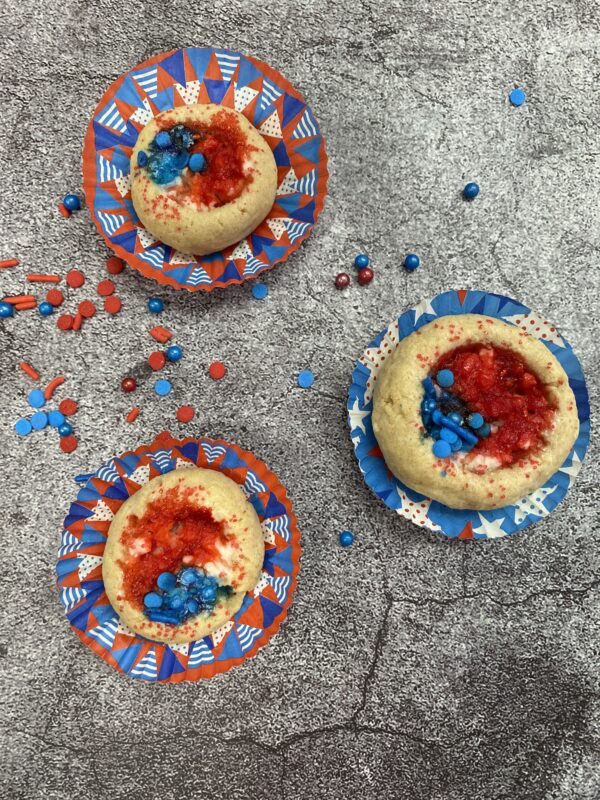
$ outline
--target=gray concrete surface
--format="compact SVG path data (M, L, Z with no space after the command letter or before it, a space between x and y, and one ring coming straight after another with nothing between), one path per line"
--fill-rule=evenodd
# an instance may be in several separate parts
M117 279L125 310L116 320L98 315L78 337L68 337L33 312L0 326L2 481L0 711L3 727L0 797L28 800L185 798L402 798L408 800L589 800L600 797L600 606L598 600L598 444L594 440L583 472L564 504L548 519L511 540L479 544L441 541L396 518L363 486L346 428L344 402L353 362L374 333L407 305L451 287L484 287L519 298L558 323L582 360L597 413L600 137L600 10L596 2L447 0L436 2L214 2L209 4L11 0L1 6L0 257L18 256L24 267L0 274L1 293L22 291L24 272L82 266L93 288L108 254L85 211L66 222L55 211L63 192L80 188L80 153L85 126L101 93L121 72L155 53L182 45L218 45L253 53L278 68L308 97L327 137L332 177L327 207L313 236L285 265L268 275L269 299L258 304L247 286L203 297L159 290L168 307L161 321L173 327L187 357L174 372L175 395L161 401L149 391L146 299L158 289L130 270ZM154 687L122 677L82 646L67 626L54 586L54 562L62 519L77 489L71 477L167 428L182 433L173 412L185 400L200 411L192 431L232 439L267 461L289 488L303 532L302 570L296 598L280 636L248 663L208 683ZM42 368L47 378L61 371L68 377L64 393L82 402L76 423L80 449L65 457L50 431L18 441L11 424L24 410L28 380L15 369L23 356ZM372 286L336 293L331 280L362 249L370 253L377 276ZM119 393L119 378L131 368L140 379L141 418L134 426L123 421L131 400ZM227 362L229 379L213 384L204 372L214 357ZM408 276L399 265L407 249L421 254L423 268ZM317 373L313 391L296 389L294 375L307 366ZM506 93L518 82L529 96L521 110L508 107ZM459 192L469 178L483 186L476 203L462 203ZM357 533L356 547L342 552L335 539L345 526Z

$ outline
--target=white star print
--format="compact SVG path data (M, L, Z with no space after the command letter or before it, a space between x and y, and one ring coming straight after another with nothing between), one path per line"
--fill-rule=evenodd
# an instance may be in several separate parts
M351 432L358 428L366 435L366 429L364 423L364 418L370 415L370 411L366 410L361 410L357 397L355 399L353 408L349 411L349 415L351 427Z
M579 473L581 469L582 463L576 452L573 452L572 464L567 467L561 467L559 471L564 473L569 476L569 488L571 487L576 477Z
M431 301L427 300L422 300L418 305L414 307L415 317L414 323L417 323L421 316L428 314L435 316L436 314L435 310L431 307Z
M502 519L498 520L488 520L479 512L480 525L476 528L472 528L475 534L484 534L488 539L505 537L507 534L501 527Z

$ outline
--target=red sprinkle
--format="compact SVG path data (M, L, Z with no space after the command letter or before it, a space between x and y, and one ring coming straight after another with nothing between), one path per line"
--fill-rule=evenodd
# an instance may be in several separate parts
M60 276L52 274L27 274L26 278L28 282L56 283L59 283L61 279Z
M152 370L157 371L161 369L165 366L166 361L166 357L163 352L157 351L153 351L147 360Z
M29 377L33 380L36 381L40 379L40 375L28 362L23 361L19 365L22 371Z
M16 310L20 311L23 310L29 310L37 307L37 302L34 298L34 300L23 301L15 304L14 306Z
M100 281L97 287L97 291L100 296L106 297L113 294L115 290L115 284L110 280L107 279Z
M57 326L60 330L67 331L72 329L74 320L72 315L68 314L63 314L58 317L57 322Z
M8 268L18 266L20 262L18 259L8 259L0 261L0 268Z
M173 333L167 329L161 326L156 326L149 330L149 334L157 341L161 343L165 343L171 339L173 335Z
M73 452L77 448L78 444L78 440L72 435L68 435L60 438L60 447L62 451L68 453Z
M124 270L125 264L123 260L115 256L114 256L107 259L106 263L106 267L109 274L114 275L119 274Z
M131 376L127 376L122 379L121 385L122 391L129 393L135 391L137 387L137 382L135 378Z
M77 331L81 330L80 329L82 324L83 318L82 314L79 311L75 316L73 320L72 326L72 330Z
M373 280L374 274L372 269L368 267L364 267L358 271L357 276L357 280L360 285L367 285Z
M188 423L194 418L195 414L195 410L192 406L188 405L184 405L179 407L176 413L177 421L184 423Z
M126 418L126 422L131 423L133 423L137 418L139 414L139 407L135 407L131 409L131 411L127 414Z
M78 306L78 310L82 317L86 318L90 318L94 316L96 312L96 307L90 300L85 300L80 302Z
M335 285L337 289L343 289L347 287L350 283L350 277L346 272L341 272L336 276L335 281Z
M71 216L71 212L66 208L62 202L61 201L58 205L58 209L62 216L66 218L68 218Z
M52 399L54 393L57 388L65 382L65 378L62 376L58 376L49 383L44 392L44 396L46 400Z
M18 295L16 296L12 296L4 297L2 301L14 305L35 300L35 295Z
M72 288L79 288L84 285L85 281L85 277L83 273L76 269L72 269L67 273L66 278L67 285Z
M122 306L121 300L117 297L112 295L105 299L104 304L104 308L106 312L112 315L118 314L121 310Z
M48 291L46 295L46 299L52 306L57 307L61 305L64 300L64 296L62 292L58 289L53 288Z
M59 407L59 411L66 416L72 416L77 412L78 408L78 403L72 399L65 399L60 402Z
M210 364L208 372L210 377L214 380L220 380L226 375L227 369L223 363L217 361Z

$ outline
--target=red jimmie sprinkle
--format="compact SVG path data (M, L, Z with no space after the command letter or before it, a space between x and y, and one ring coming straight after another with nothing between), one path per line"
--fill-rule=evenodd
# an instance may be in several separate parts
M62 376L57 376L48 384L44 392L44 396L46 400L52 399L54 393L57 388L65 382L65 378Z
M78 440L72 435L68 435L60 438L60 447L62 451L68 453L73 452L77 448L78 444Z
M112 315L118 314L121 310L122 306L121 300L117 297L112 295L105 299L104 304L104 308L106 312Z
M158 351L154 351L148 358L148 362L153 371L157 371L161 369L165 366L166 361L166 357L163 352Z
M128 423L132 423L136 420L138 416L140 411L139 407L135 406L137 407L133 407L126 417L126 422Z
M72 330L77 331L81 330L80 329L82 324L83 318L82 314L79 311L75 316L73 320L72 326Z
M9 268L14 267L19 265L20 261L17 259L8 259L0 261L0 268Z
M176 416L178 421L184 423L188 423L194 418L195 414L195 410L193 406L187 405L182 405L177 409Z
M78 310L82 317L86 318L90 318L94 316L96 312L95 304L88 300L84 300L78 304Z
M22 371L29 377L33 380L36 381L40 379L40 375L37 370L31 366L28 362L23 361L19 365Z
M97 291L100 296L106 297L113 294L115 290L115 284L110 280L107 279L100 281L97 287Z
M49 290L46 294L46 299L52 306L57 307L61 305L64 300L64 296L62 292L58 289L53 288Z
M227 369L223 363L216 361L210 364L208 371L211 378L215 380L220 380L226 375Z
M34 300L23 301L15 304L14 306L16 310L29 310L37 307L37 302L34 298Z
M63 314L58 317L57 322L57 326L60 330L67 331L72 329L74 320L73 316L69 314Z
M5 296L2 301L13 305L17 305L21 303L28 302L36 300L35 299L34 295L16 295L18 296L6 297Z
M58 209L60 213L63 217L68 218L71 216L71 212L66 208L62 202L61 201L58 205Z
M66 278L67 285L72 288L79 288L84 285L85 281L85 277L83 273L76 269L72 269L67 273Z
M173 333L167 329L161 326L156 326L149 330L149 334L157 341L161 343L165 343L171 339L173 335Z
M120 274L124 270L125 264L123 260L115 256L114 256L107 259L106 263L106 267L109 274L114 275Z
M27 274L26 278L28 282L54 283L59 283L61 279L60 276L52 274Z
M77 412L78 408L78 404L75 400L71 399L63 399L59 405L59 411L66 416L72 416Z

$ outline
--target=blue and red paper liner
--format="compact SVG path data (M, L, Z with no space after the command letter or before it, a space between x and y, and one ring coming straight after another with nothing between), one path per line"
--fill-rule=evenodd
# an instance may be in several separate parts
M554 326L522 304L507 297L475 290L458 290L445 292L404 312L376 337L356 364L348 397L347 407L352 440L361 471L368 486L391 509L418 525L454 538L471 539L492 539L511 535L548 515L562 501L580 470L589 442L590 432L590 415L588 394L582 368L571 347ZM480 511L449 508L408 488L392 474L386 465L374 434L372 424L372 393L379 369L401 340L438 317L466 313L481 314L505 321L534 335L554 354L564 369L575 396L580 427L576 442L561 468L540 488L515 504L497 509Z
M295 589L300 557L300 535L291 503L283 486L263 462L233 444L207 438L176 440L166 434L152 444L125 453L104 464L79 492L66 517L56 568L59 594L71 626L82 642L117 670L133 677L156 682L194 681L224 672L249 658L277 632L285 617ZM154 477L172 470L199 467L219 470L239 484L259 516L265 541L265 557L259 582L253 592L249 592L234 618L209 636L189 644L166 644L147 640L122 624L106 595L102 578L102 557L111 520L123 502Z
M327 159L324 140L312 111L302 97L282 75L259 60L233 51L209 48L184 48L155 56L130 70L111 84L96 108L86 134L83 151L83 175L86 200L96 226L110 248L136 270L160 283L193 291L208 291L253 278L287 258L311 232L323 207L328 181ZM215 103L233 108L244 115L260 132L273 151L278 171L278 187L275 203L267 218L242 242L223 251L201 257L181 253L155 239L139 222L131 201L129 159L139 133L152 117L163 111L192 103Z

